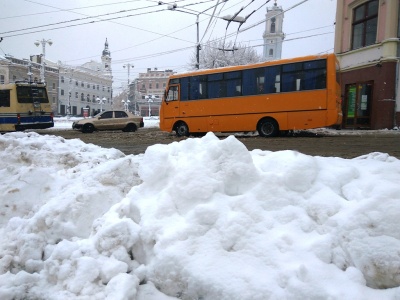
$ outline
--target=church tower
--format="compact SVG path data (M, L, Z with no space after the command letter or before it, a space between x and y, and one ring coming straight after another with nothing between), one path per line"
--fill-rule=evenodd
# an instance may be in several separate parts
M263 37L264 41L263 58L266 61L275 60L281 58L282 50L282 43L285 36L283 32L283 22L284 14L281 6L277 6L276 0L273 7L267 7L266 20L266 28Z
M105 47L102 53L101 59L102 63L102 71L105 73L111 74L111 54L108 48L108 42L106 37L105 46Z

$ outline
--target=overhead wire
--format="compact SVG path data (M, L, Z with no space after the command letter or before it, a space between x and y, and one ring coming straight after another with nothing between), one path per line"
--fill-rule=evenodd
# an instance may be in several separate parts
M9 19L23 17L46 14L50 14L58 12L70 12L78 14L79 14L81 13L74 12L74 10L78 10L83 9L92 8L104 6L114 5L124 3L142 1L140 0L134 0L118 2L103 4L94 5L90 6L82 7L67 9L62 9L48 5L44 4L34 1L28 0L24 0L25 2L29 2L40 5L52 8L56 8L57 10L45 12L43 12L28 14L14 16L4 17L0 17L0 20L5 19ZM182 1L184 0L180 0L178 1ZM85 15L83 14L81 14L81 15Z
M150 54L132 58L115 61L117 63L121 63L133 59L137 60L141 60L151 58L156 56L165 55L178 51L184 51L192 47L183 47L185 48L176 49L168 51L158 53ZM162 11L166 11L166 9L161 9L163 10L159 10L148 12L142 13L107 19L102 19L98 21L93 21L86 23L63 27L64 28L83 25L97 22L106 21L111 21L117 19L146 14L154 13ZM238 31L238 33L241 33L257 26L265 22L267 20L265 19ZM328 34L330 33L324 33L320 34L313 35L300 37L287 40L285 41L289 41L297 39L307 38L319 35ZM283 11L284 12L288 11L308 1L309 0L305 0ZM121 51L144 44L150 41L148 41L143 43L127 48L114 51ZM170 34L166 35L162 35L151 31L146 31L160 35L162 37L166 36L171 37ZM115 12L108 14L103 14L105 15L116 14L121 12ZM219 14L221 13L225 5L225 3L221 8ZM226 36L230 37L236 33L232 33ZM102 15L90 17L93 18L100 17ZM216 25L217 19L213 19ZM210 27L210 21L206 30ZM202 38L202 40L205 36L206 32L205 32ZM261 45L256 45L252 47L258 47ZM194 24L186 27L187 28L193 26ZM133 1L125 1L128 2L135 2ZM314 28L309 30L315 30ZM76 20L71 20L72 22ZM51 26L50 24L46 26ZM55 29L60 29L59 27ZM53 30L52 28L48 30ZM142 30L137 28L135 29ZM181 30L175 31L177 32ZM33 32L29 32L28 34ZM179 40L179 38L175 38ZM151 40L153 41L157 39ZM268 0L267 3L270 1ZM22 31L23 29L19 30Z

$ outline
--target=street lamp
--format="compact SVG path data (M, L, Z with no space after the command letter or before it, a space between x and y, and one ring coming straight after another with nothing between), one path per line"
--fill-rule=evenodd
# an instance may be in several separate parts
M132 65L129 63L125 65L123 65L123 68L127 68L128 74L128 88L129 90L130 76L130 68L134 68L134 65Z
M196 47L196 69L199 69L199 61L200 51L201 47L199 39L199 15L205 13L206 11L216 7L217 6L222 3L224 3L228 1L229 0L224 0L221 2L217 3L217 4L202 11L197 13L190 12L177 9L178 7L176 3L173 4L168 6L168 10L177 11L184 13L191 14L196 16L197 40Z
M148 102L148 113L149 115L147 116L151 117L151 101L152 103L155 98L154 95L147 95L149 96L145 96L145 100L146 98Z
M53 42L49 39L49 40L42 39L41 41L37 40L37 41L33 43L38 47L41 43L42 45L42 50L41 67L40 74L41 78L41 82L45 83L45 62L44 64L45 56L45 48L46 44L49 44L51 46Z
M103 110L102 107L103 103L104 105L106 100L107 100L104 96L101 100L98 96L96 99L96 100L100 105L100 112L104 111Z
M129 110L129 106L130 100L129 99L125 101L125 100L120 101L123 103L125 111L128 111Z

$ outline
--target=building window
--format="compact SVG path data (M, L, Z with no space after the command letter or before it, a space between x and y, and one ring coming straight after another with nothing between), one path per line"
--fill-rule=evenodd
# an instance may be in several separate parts
M53 103L56 103L56 98L54 96L52 99Z
M65 95L64 94L64 90L62 88L60 94L61 92L61 96Z
M90 84L87 84L87 88L90 88Z
M75 92L75 98L78 98L78 94L79 96L78 92Z
M76 86L80 85L79 84L78 80L77 82L76 80Z
M61 83L64 83L64 76L61 76Z
M81 101L84 101L84 95L85 94L81 93Z
M81 85L81 87L84 87L84 82L82 82Z
M88 103L89 101L90 103L90 94L87 94L87 99L86 97Z
M0 75L0 84L4 84L5 82L5 76L4 75Z
M159 89L159 83L157 81L156 85L156 89Z
M352 49L355 49L368 46L376 42L377 27L378 13L378 0L371 0L360 5L353 10L352 36Z
M99 90L99 85L97 85L97 90Z
M272 58L273 54L273 49L269 49L269 56L271 56Z
M275 23L276 19L274 18L271 19L270 33L275 33L275 29L276 27Z
M56 86L54 82L52 85L52 89L55 90L56 88Z

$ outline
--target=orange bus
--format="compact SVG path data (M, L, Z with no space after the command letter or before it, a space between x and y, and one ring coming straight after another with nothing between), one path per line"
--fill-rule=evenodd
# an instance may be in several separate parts
M340 125L342 120L341 101L341 93L339 81L339 64L334 54L325 54L265 62L261 63L204 70L172 75L169 79L161 106L160 117L160 129L167 132L175 131L178 136L186 136L190 134L212 132L243 132L258 131L259 135L265 137L272 137L291 130L301 130L336 125Z

